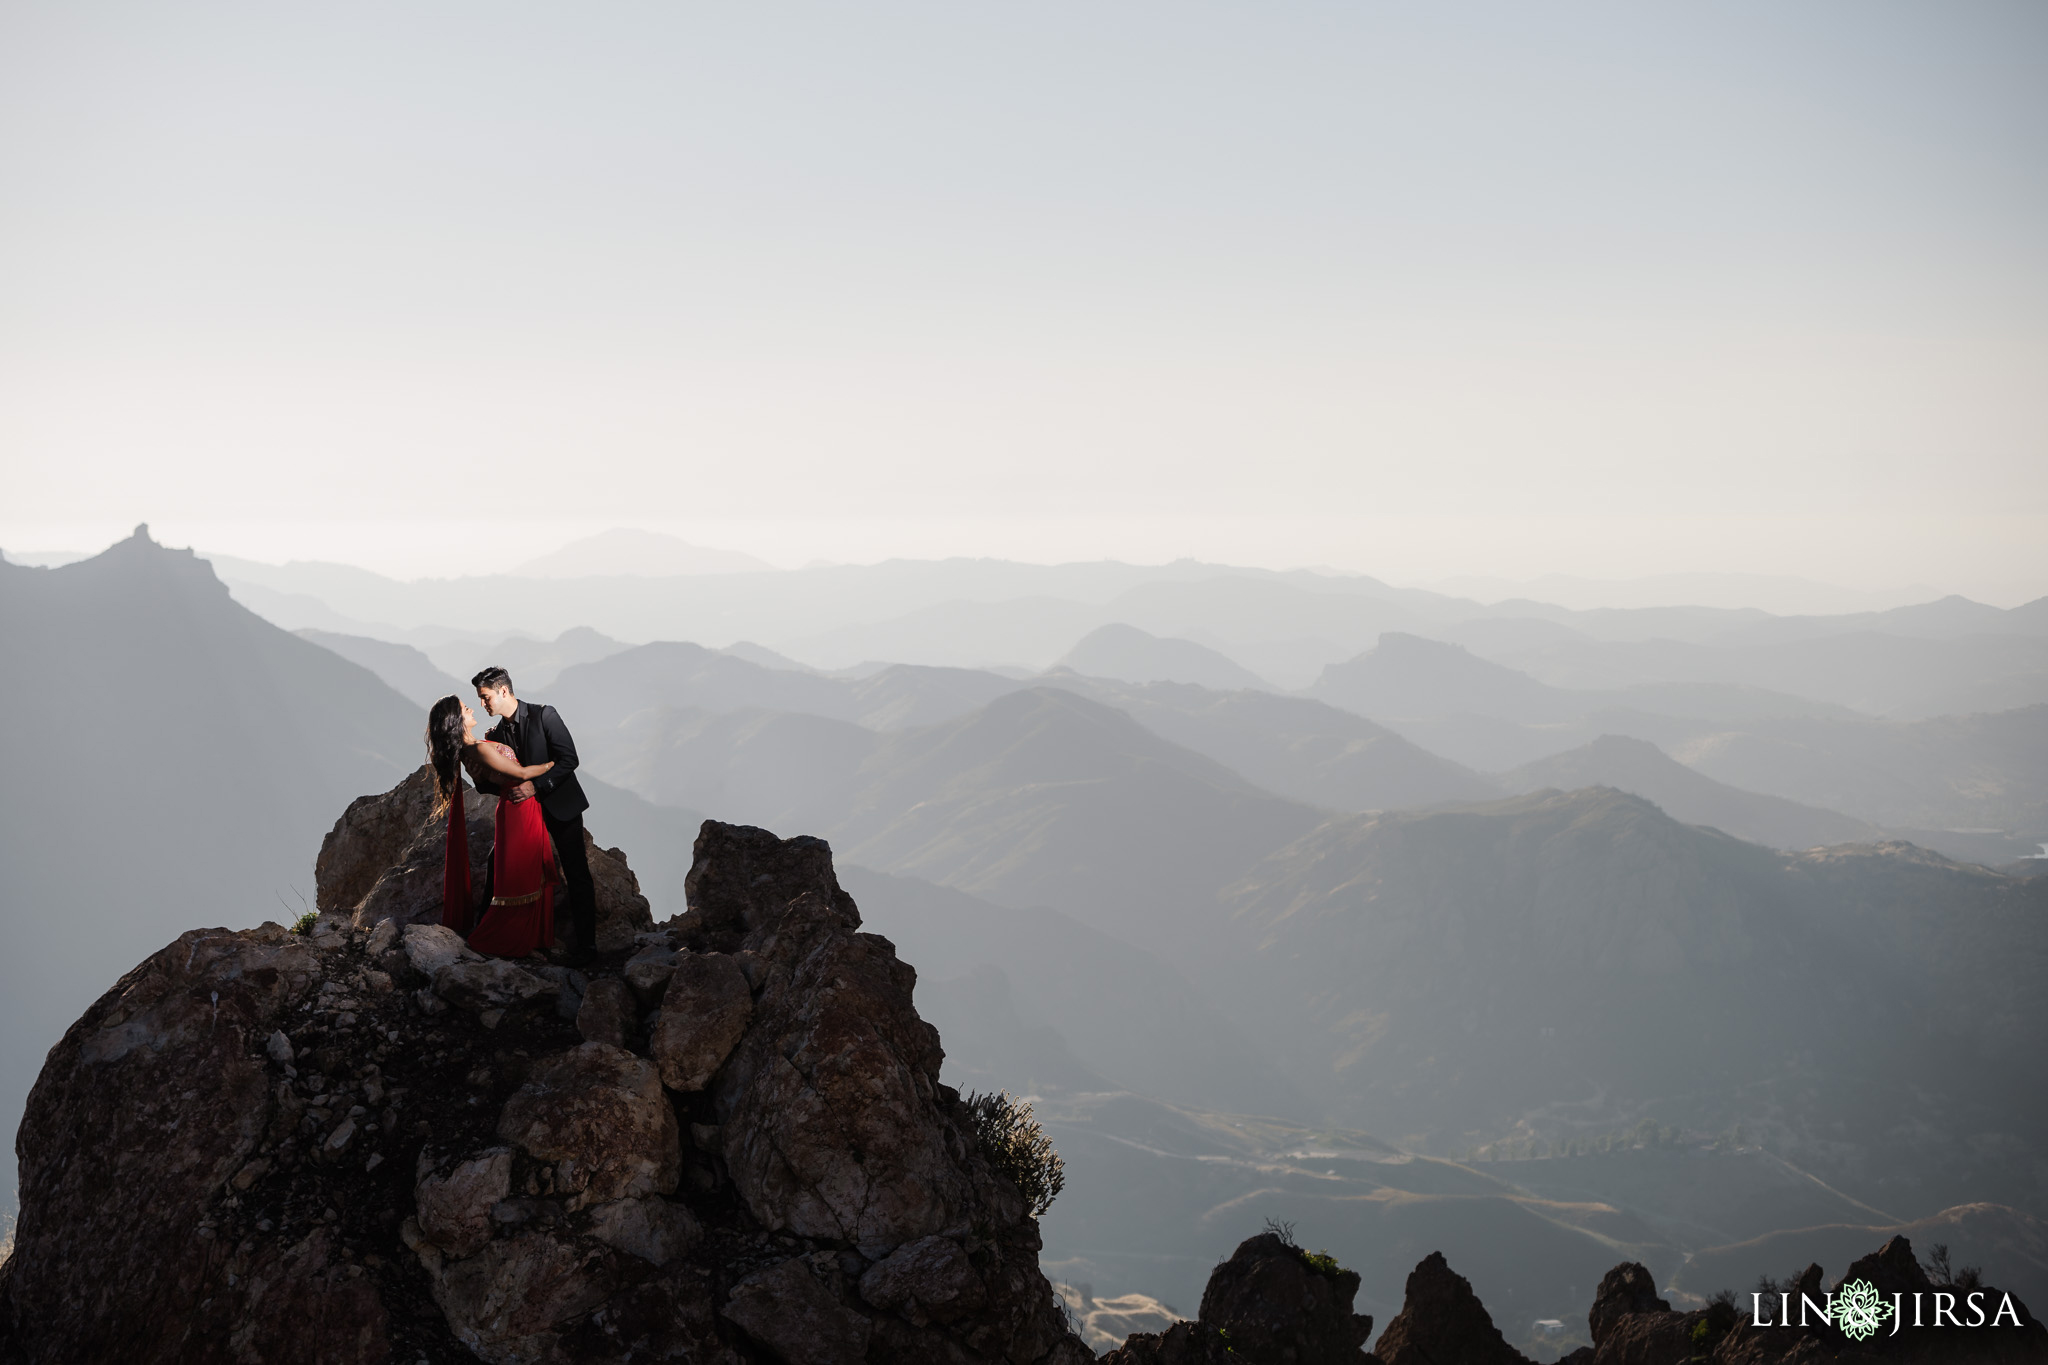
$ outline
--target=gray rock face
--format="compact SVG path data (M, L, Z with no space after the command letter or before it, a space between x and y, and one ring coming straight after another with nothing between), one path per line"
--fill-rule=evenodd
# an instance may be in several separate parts
M433 1277L433 1293L454 1338L491 1365L532 1365L555 1357L559 1327L604 1303L612 1287L599 1255L574 1242L535 1232L491 1242L472 1257L445 1265Z
M866 1355L872 1331L866 1318L844 1306L820 1281L804 1258L790 1259L739 1281L721 1312L752 1339L789 1365L860 1365Z
M357 927L368 927L388 918L403 923L436 923L440 920L445 843L445 813L437 811L433 770L424 764L391 791L353 801L324 840L315 864L316 906L321 912L348 915ZM484 888L491 850L496 798L463 788L465 829L471 865L472 914L480 914L485 906Z
M436 923L406 925L402 939L405 956L414 971L431 981L443 968L458 962L481 962L482 957L468 947L453 930Z
M633 1015L631 996L624 983L616 978L600 978L590 982L575 1020L578 1031L586 1041L603 1042L623 1049Z
M907 1007L914 973L874 936L830 936L782 963L755 1008L757 1023L734 1053L715 1090L731 1176L753 1215L769 1228L853 1243L869 1255L882 1255L907 1241L956 1228L976 1200L971 1178L956 1159L966 1140L940 1116L934 1079L943 1056L935 1032ZM799 901L790 914L819 921L832 913L815 895Z
M269 1038L304 1015L333 959L274 924L253 931L190 931L130 972L85 1013L54 1048L29 1099L18 1137L21 1203L15 1250L0 1273L0 1338L25 1360L172 1362L190 1358L193 1341L211 1342L211 1357L236 1362L283 1359L367 1365L388 1359L389 1316L375 1292L346 1280L337 1242L323 1227L299 1225L242 1253L223 1240L219 1206L230 1178L253 1163L280 1125L295 1129L303 1116L322 1138L332 1124L277 1096L283 1064L268 1059ZM109 1191L149 1190L150 1199L108 1198ZM318 1329L305 1308L320 1303Z
M590 1234L616 1250L625 1251L659 1268L668 1265L693 1247L702 1236L702 1227L685 1206L660 1199L621 1199L591 1209Z
M459 1163L446 1175L423 1174L415 1186L416 1221L423 1235L445 1252L458 1258L480 1250L492 1237L491 1213L494 1207L509 1196L512 1165L511 1151L498 1149Z
M506 960L492 959L477 961L456 961L442 967L433 974L433 989L437 995L456 1007L477 1010L513 1008L532 1001L556 996L561 988L557 983L529 972Z
M504 1106L497 1134L537 1158L555 1163L555 1191L565 1195L570 1210L615 1199L673 1193L680 1173L680 1144L676 1119L651 1062L605 1043L587 1042L536 1064L528 1081Z
M650 1041L653 1058L660 1068L664 1084L679 1093L704 1090L745 1033L753 1011L752 993L737 963L725 953L684 954L673 967L660 1018Z
M700 901L669 925L678 958L652 1039L632 1027L633 993L615 969L591 977L480 959L437 923L354 927L336 914L314 940L279 929L191 932L126 976L53 1049L22 1126L19 1250L0 1270L0 1358L168 1365L189 1360L367 1365L474 1357L497 1365L661 1360L750 1365L767 1359L961 1365L1086 1365L1037 1264L1038 1228L975 1146L960 1097L935 1081L943 1052L910 1003L915 976L885 940L863 933L821 843L707 823L698 840ZM351 856L361 863L377 823L357 809ZM581 994L573 1020L545 1004ZM150 1189L149 1201L107 1198L107 1190Z
M860 923L850 897L840 891L832 868L830 847L824 840L803 836L784 840L763 829L707 821L696 843L694 861L685 883L690 912L697 922L692 928L720 935L757 930L772 925L799 896L827 888L846 903L841 908L852 915L849 929Z
M949 1238L932 1236L909 1243L868 1269L859 1282L860 1295L871 1305L897 1313L916 1326L954 1321L979 1309L986 1301L986 1289L960 1244Z
M678 955L673 947L648 946L635 953L626 963L623 972L624 979L643 1008L652 1008L660 1003L675 969Z
M598 949L603 952L616 952L630 947L636 935L649 929L652 924L651 908L621 848L600 848L587 829L585 833L586 852L592 876L597 912L596 937Z

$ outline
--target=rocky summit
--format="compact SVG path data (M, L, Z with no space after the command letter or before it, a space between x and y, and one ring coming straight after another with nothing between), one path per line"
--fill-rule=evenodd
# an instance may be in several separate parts
M685 913L656 928L620 851L594 853L604 950L591 970L480 958L438 923L438 832L428 779L417 773L394 791L352 804L320 852L319 916L303 934L280 927L191 930L129 972L73 1025L47 1059L18 1136L21 1204L15 1252L0 1271L0 1362L494 1362L996 1362L1077 1365L1091 1359L1038 1267L1039 1233L1017 1188L989 1164L959 1094L938 1082L943 1049L911 1004L915 975L886 939L866 933L821 841L706 821L696 842ZM489 825L488 799L468 793L472 835Z

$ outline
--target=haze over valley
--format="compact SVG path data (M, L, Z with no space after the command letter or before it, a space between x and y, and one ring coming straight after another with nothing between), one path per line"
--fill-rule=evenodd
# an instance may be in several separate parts
M1357 580L1197 566L935 564L638 579L642 619L723 619L710 644L569 627L548 638L423 624L447 603L523 597L532 583L613 599L616 578L406 584L312 565L256 569L159 546L143 532L63 567L4 567L12 713L34 717L4 831L9 903L44 906L4 989L10 1116L63 1024L149 944L189 926L291 918L310 889L310 855L342 806L412 770L425 706L489 661L573 722L599 843L625 847L657 917L680 910L696 825L705 817L827 837L866 916L919 969L919 1008L940 1027L952 1084L1036 1095L1079 1194L1046 1215L1046 1262L1057 1277L1190 1309L1210 1263L1185 1247L1228 1244L1269 1217L1313 1225L1349 1265L1374 1266L1360 1309L1392 1314L1400 1266L1440 1247L1488 1298L1532 1319L1571 1313L1619 1247L1670 1277L1696 1262L1740 1269L1837 1226L1934 1225L2008 1283L2048 1287L2039 1241L2048 1193L2035 1145L2047 1000L2048 702L2048 612L1951 602L1837 619L1674 607L1617 613L1439 598ZM1255 671L1248 622L1355 650L1292 689ZM1948 714L1875 702L1859 659L1916 660L1912 696L1999 694L2013 707ZM850 639L876 616L919 661L803 655L826 613ZM142 738L96 723L141 678L154 699ZM1074 635L1057 647L1032 643L1062 611Z

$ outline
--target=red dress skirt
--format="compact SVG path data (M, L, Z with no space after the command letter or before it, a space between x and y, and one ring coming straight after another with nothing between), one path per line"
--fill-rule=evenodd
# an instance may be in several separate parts
M497 802L492 859L492 902L468 937L469 947L478 952L506 958L521 958L554 944L553 887L562 880L538 799L513 800L502 798ZM451 803L444 896L444 922L459 930L468 913L468 861L459 800Z

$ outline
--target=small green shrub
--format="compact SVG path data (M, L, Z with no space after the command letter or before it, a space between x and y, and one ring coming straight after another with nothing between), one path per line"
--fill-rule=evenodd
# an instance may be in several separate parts
M292 926L291 933L303 936L310 935L314 926L318 919L318 913L314 911L307 911L296 919Z
M1305 1249L1298 1249L1304 1265L1314 1272L1333 1278L1342 1276L1346 1271L1337 1260L1325 1250L1311 1252Z
M1034 1116L1031 1105L1014 1100L1006 1091L996 1094L969 1094L965 1100L979 1147L996 1171L1011 1180L1024 1196L1031 1216L1035 1218L1043 1215L1064 1187L1064 1163Z
M1326 1250L1310 1251L1298 1245L1294 1239L1294 1223L1267 1218L1264 1225L1264 1231L1276 1236L1300 1257L1305 1267L1314 1272L1332 1278L1339 1277L1347 1273L1340 1263Z

